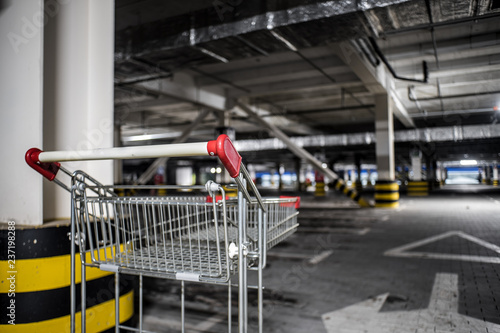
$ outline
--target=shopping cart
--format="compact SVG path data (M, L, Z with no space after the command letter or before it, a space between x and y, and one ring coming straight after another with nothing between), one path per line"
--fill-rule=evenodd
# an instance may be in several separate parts
M139 275L139 329L121 325L119 315L115 315L116 333L121 329L143 332L143 276L181 280L181 314L182 332L185 332L185 314L184 281L228 285L228 332L231 332L231 277L238 275L238 332L245 333L248 327L247 270L256 270L258 277L258 322L259 332L263 332L263 286L262 271L266 265L266 251L285 239L296 230L299 201L298 197L262 198L259 193L233 144L225 134L215 140L203 143L195 143L73 151L44 152L36 148L29 149L26 155L27 163L46 178L57 183L71 193L71 332L75 332L76 301L75 254L77 245L81 256L82 273L81 284L82 295L81 314L85 313L86 286L85 267L94 267L115 273L115 314L119 314L119 286L120 274ZM224 187L212 181L203 186L134 186L104 185L82 171L71 172L61 166L59 162L89 160L195 156L217 156L234 180L237 191L237 199L226 198ZM150 188L159 189L196 191L199 195L160 196L140 195ZM71 178L69 187L56 176L59 170ZM82 314L81 328L85 332L86 318ZM132 196L121 193L133 191L139 194ZM85 258L87 253L91 259L88 263Z

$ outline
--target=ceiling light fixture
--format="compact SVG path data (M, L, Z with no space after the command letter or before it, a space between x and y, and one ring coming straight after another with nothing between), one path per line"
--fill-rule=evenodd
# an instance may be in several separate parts
M200 50L203 53L211 57L224 63L228 63L229 61L228 59L213 52L209 50L202 47L197 46L196 48Z
M472 166L477 165L477 161L475 160L461 160L460 163L460 165L467 166Z
M270 30L270 33L277 39L287 46L290 50L294 52L298 52L298 49L288 40L280 34L277 32L273 30Z

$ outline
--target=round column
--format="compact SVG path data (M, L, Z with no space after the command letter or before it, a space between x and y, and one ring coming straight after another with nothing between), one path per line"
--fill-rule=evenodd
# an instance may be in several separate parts
M395 208L399 207L399 186L396 181L388 180L377 180L375 187L375 207L380 208Z

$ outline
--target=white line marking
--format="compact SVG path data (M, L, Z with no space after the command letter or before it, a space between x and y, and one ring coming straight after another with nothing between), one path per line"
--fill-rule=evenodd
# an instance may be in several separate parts
M417 258L437 259L446 260L456 260L478 262L497 264L500 264L500 257L484 256L461 255L441 253L419 252L407 252L409 250L453 236L457 236L494 251L500 254L500 247L496 245L467 234L461 231L451 231L414 242L388 250L383 254L386 256Z
M322 319L328 333L379 333L396 332L400 333L431 332L447 333L452 332L458 333L481 332L500 332L500 325L459 314L458 309L458 276L455 274L437 273L435 279L428 308L419 310L405 311L379 312L388 297L388 293L380 295L374 299L366 300L339 310L323 314Z
M333 253L333 250L326 250L315 256L309 259L308 262L310 264L315 265L322 261L328 257Z
M360 229L356 228L345 228L319 227L299 227L298 231L300 232L311 233L346 233L350 234L363 235L367 234L370 230L370 228L364 228Z
M271 252L267 253L268 257L273 257L291 259L307 260L307 263L314 265L315 265L322 261L328 257L333 253L333 250L326 250L314 256L310 254L296 253L275 252Z

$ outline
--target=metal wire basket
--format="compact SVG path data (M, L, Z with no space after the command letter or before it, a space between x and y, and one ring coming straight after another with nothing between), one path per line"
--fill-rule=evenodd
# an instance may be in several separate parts
M70 323L72 332L76 331L76 291L75 252L77 246L81 255L81 288L82 292L81 313L86 311L85 293L86 289L85 267L94 266L106 271L115 272L115 313L119 314L119 275L123 273L139 275L139 330L121 325L119 315L115 316L115 328L142 332L142 276L149 276L181 280L182 333L184 330L184 281L225 284L228 288L228 332L231 332L231 301L232 275L238 274L238 330L242 333L247 332L248 315L247 310L247 269L258 271L258 296L259 332L263 332L263 290L262 271L266 264L266 251L284 240L297 229L298 198L262 198L241 160L240 156L227 136L222 134L218 139L209 142L151 146L101 149L87 151L59 152L44 152L36 148L29 149L26 155L27 163L49 180L55 182L71 193L71 283L70 287L71 305ZM61 166L59 161L69 161L206 155L217 156L236 183L237 199L228 199L222 186L211 181L204 186L155 186L154 189L185 190L195 191L200 194L186 196L118 195L130 191L141 193L152 187L136 186L105 186L82 171L70 172ZM67 186L55 177L60 169L71 178L71 185ZM84 332L86 316L81 316L81 327ZM90 263L85 260L90 253ZM248 187L254 192L251 197Z

